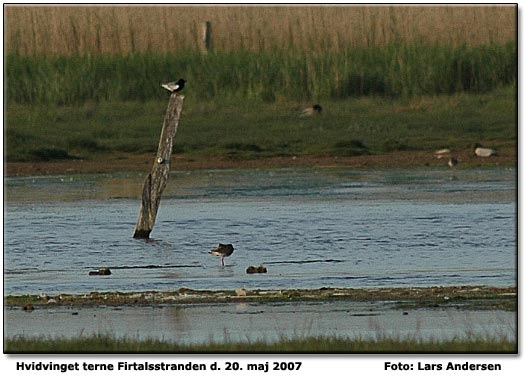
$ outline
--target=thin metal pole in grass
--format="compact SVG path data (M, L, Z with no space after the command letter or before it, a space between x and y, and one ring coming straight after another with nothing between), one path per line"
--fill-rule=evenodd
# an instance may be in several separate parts
M176 134L183 105L184 96L176 92L172 92L168 105L164 120L156 158L151 171L146 178L144 184L142 194L142 205L133 238L142 239L148 239L153 228L160 203L161 195L166 186L170 169L170 163L174 138Z

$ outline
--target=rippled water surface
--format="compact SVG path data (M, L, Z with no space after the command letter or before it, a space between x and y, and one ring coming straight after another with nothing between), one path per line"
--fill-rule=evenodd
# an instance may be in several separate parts
M285 338L300 338L324 336L369 340L385 338L431 341L472 338L491 338L515 341L517 327L514 313L506 311L454 309L456 307L415 309L404 312L391 306L386 302L366 302L331 301L325 302L259 303L170 305L115 307L107 306L71 308L67 307L43 308L30 312L23 312L18 308L4 308L5 325L4 332L7 337L23 336L30 337L64 337L73 338L81 335L109 335L117 338L156 339L184 344L235 341L241 342L262 340L275 341Z
M134 240L132 236L140 207L140 196L144 174L131 174L4 178L4 294L46 293L50 294L101 291L173 290L182 287L197 289L359 287L477 285L511 286L516 283L516 171L512 169L459 170L453 175L447 170L364 171L339 169L300 169L177 171L172 173L163 197L151 241ZM206 253L219 242L234 244L235 251L222 268L219 259ZM260 264L268 268L268 274L248 275L245 271L248 266ZM112 276L88 276L89 271L109 266Z

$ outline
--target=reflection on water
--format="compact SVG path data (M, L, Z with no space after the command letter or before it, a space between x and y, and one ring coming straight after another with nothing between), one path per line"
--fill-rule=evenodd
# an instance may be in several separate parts
M342 338L373 340L384 338L432 341L440 340L485 338L504 339L514 342L516 338L515 313L502 311L472 311L452 308L442 309L414 309L407 312L390 308L388 304L379 302L371 303L364 302L334 301L328 302L282 303L267 304L253 303L168 306L98 307L37 309L30 313L10 308L4 309L6 338L23 335L27 337L72 337L96 335L108 335L120 338L146 339L150 338L186 344L217 342L275 341L284 338L300 338L324 336L336 336Z
M370 171L337 169L222 170L173 172L163 196L151 243L131 239L139 212L141 191L144 175L129 174L5 178L4 247L4 285L6 294L41 293L83 293L93 291L171 290L186 287L197 289L356 287L455 285L516 285L516 170L510 169L458 170L453 180L448 169ZM233 244L236 250L222 268L219 259L206 253L219 242ZM250 275L245 273L247 266L260 264L267 266L268 274ZM89 277L88 272L101 267L110 267L113 275Z

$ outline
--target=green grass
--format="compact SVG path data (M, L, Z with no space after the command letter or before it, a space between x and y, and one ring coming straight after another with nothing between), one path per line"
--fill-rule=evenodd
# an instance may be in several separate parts
M402 340L394 338L382 338L370 341L359 338L317 337L288 339L284 338L276 342L255 341L251 342L236 342L193 344L182 344L150 339L143 341L128 339L120 339L107 336L45 339L21 337L4 339L4 353L166 353L241 352L264 353L305 353L309 352L324 353L418 353L423 352L446 353L517 353L517 344L504 339L476 338L453 339L448 341L422 341L418 339L412 339Z
M192 93L187 93L179 129L175 141L174 152L197 158L225 157L231 159L252 159L276 156L349 156L397 151L436 149L440 148L465 149L478 142L499 148L515 146L517 138L516 115L516 87L506 86L481 94L458 93L453 95L419 96L395 99L376 96L340 99L328 99L322 102L323 114L312 117L300 117L301 109L312 103L287 100L276 102L248 99L236 100L228 98L203 101ZM162 99L143 101L87 101L79 105L56 105L8 103L5 108L5 153L8 161L32 161L56 159L85 158L109 152L142 153L156 151L165 111L169 95L161 91Z
M59 105L83 104L87 101L138 101L161 100L166 96L159 88L159 82L175 80L181 76L188 81L186 93L199 101L229 98L240 100L247 99L267 102L344 100L352 97L379 96L394 98L427 95L453 94L460 92L484 93L500 86L516 82L516 46L512 43L471 47L464 45L459 47L395 43L384 47L348 48L338 53L329 51L253 53L245 51L209 54L205 57L196 52L160 55L152 54L133 54L126 56L93 55L61 56L26 56L8 53L5 58L5 97L8 103Z
M7 161L40 161L89 157L104 152L144 153L156 150L168 95L158 83L184 77L187 81L185 107L174 151L201 157L221 156L241 160L272 156L313 155L349 156L404 150L418 150L441 147L464 148L476 142L496 144L514 144L516 140L515 112L516 48L513 43L478 46L445 46L395 43L384 47L348 48L339 52L324 51L255 53L246 51L213 53L203 56L196 52L163 55L135 54L124 56L93 55L59 56L26 56L8 53L5 58L5 112L6 155ZM315 102L323 104L323 114L319 117L299 118L300 109Z

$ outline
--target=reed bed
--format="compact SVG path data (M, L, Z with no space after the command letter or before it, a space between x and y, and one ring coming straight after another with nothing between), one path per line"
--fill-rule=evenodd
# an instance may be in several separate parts
M89 6L9 6L4 7L5 31L5 52L26 55L67 55L100 54L123 55L138 53L172 54L187 51L198 51L200 43L200 27L205 20L212 23L213 47L216 52L229 52L248 51L255 52L300 51L311 53L341 52L356 47L381 47L396 44L421 44L449 46L475 46L515 42L517 30L517 6L279 6Z
M446 7L442 6L398 7L374 6L287 7L237 6L209 7L153 6L149 7L115 6L90 7L6 6L5 10L6 98L9 103L76 104L88 101L116 101L161 99L163 94L157 83L183 77L188 81L187 92L198 94L199 100L210 100L217 96L272 101L283 99L315 101L373 95L394 97L420 95L449 94L463 91L484 92L501 85L512 84L516 78L516 7L509 6ZM212 22L212 51L204 56L200 49L199 27L205 19Z

